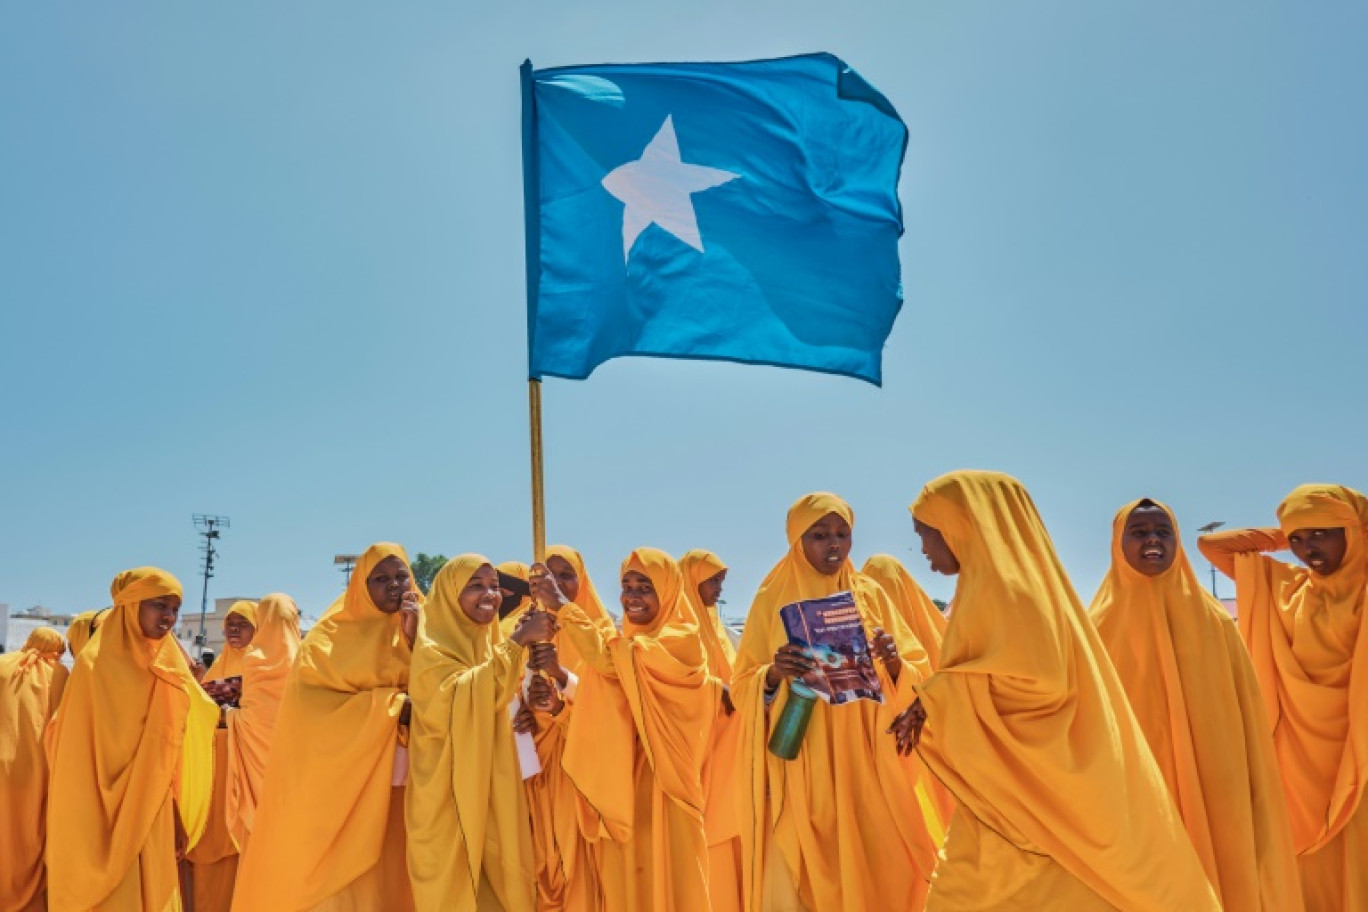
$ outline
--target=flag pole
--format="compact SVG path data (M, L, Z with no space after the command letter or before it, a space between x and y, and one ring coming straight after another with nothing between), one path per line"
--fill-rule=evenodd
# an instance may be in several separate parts
M541 382L537 379L530 379L528 383L531 459L531 484L532 524L534 561L543 562L545 555L545 514L543 480L543 455L541 409Z
M535 101L533 90L533 66L529 58L520 66L520 83L522 102L522 144L524 175L525 256L527 298L529 373L528 387L531 461L531 491L533 550L534 561L543 562L545 555L545 511L543 482L544 474L540 375L532 369L532 346L538 290L540 241L539 210L539 176L537 167Z

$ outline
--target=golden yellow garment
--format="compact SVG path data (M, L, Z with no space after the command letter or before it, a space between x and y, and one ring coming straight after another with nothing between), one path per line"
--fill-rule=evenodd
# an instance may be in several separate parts
M97 909L161 911L180 908L174 815L178 812L191 848L205 829L211 793L213 738L219 709L197 685L173 634L154 641L143 636L137 621L140 601L181 593L180 583L167 572L146 566L119 574L110 589L116 604L76 659L54 726L47 823L49 907L54 912Z
M68 646L73 657L78 656L103 621L110 608L95 611L87 611L76 616L69 625L67 633Z
M932 670L938 670L940 666L941 647L948 621L945 616L897 558L885 553L869 557L861 571L876 581L888 595L894 607L925 650Z
M1111 569L1093 600L1090 613L1205 870L1225 909L1295 912L1302 907L1294 850L1272 741L1252 663L1228 612L1201 586L1182 548L1176 519L1168 507L1158 503L1173 523L1176 555L1170 569L1152 578L1131 567L1122 550L1122 542L1135 501L1120 509L1113 522Z
M738 719L719 706L703 768L703 781L705 796L705 829L709 858L709 888L712 912L739 912L744 902L740 865L741 853L740 826L735 809L739 799L737 758L740 727ZM704 606L699 595L699 584L728 569L719 557L711 551L696 549L685 554L680 563L686 597L707 653L709 673L730 687L735 650L720 618L717 606Z
M1235 580L1240 633L1249 648L1273 732L1308 912L1361 912L1368 909L1368 803L1362 799L1368 778L1368 635L1363 633L1362 616L1368 608L1368 548L1365 544L1368 498L1350 488L1334 485L1305 485L1294 490L1278 507L1279 530L1230 531L1201 538L1202 552ZM1303 528L1345 528L1347 549L1341 565L1334 573L1324 577L1259 552L1286 549L1286 535Z
M940 531L960 565L953 612L942 644L942 669L916 688L927 716L919 752L959 802L928 899L927 910L1039 909L1083 910L1116 908L1144 912L1220 909L1103 646L1062 567L1030 496L1016 480L996 472L958 471L930 482L911 509L916 519Z
M789 551L762 583L751 608L737 654L732 689L740 723L739 788L746 908L752 910L919 909L935 862L940 820L928 820L916 792L926 776L918 757L898 757L894 739L885 733L895 716L915 699L912 686L930 671L925 652L898 615L881 588L847 561L836 574L826 575L813 568L802 551L802 535L818 520L833 512L854 526L853 510L836 494L818 493L804 496L789 509L786 528ZM883 704L863 700L839 706L816 703L798 758L786 762L768 752L768 738L788 698L788 681L781 684L768 706L764 697L765 677L776 650L788 640L778 611L786 604L851 591L871 641L878 626L893 636L904 665L895 686L881 662L874 662L884 695Z
M411 778L406 797L408 863L417 910L421 912L477 912L482 881L486 881L496 900L495 908L512 912L531 912L535 907L535 871L528 812L508 709L521 684L527 650L504 636L497 621L480 626L468 617L457 600L475 572L490 562L481 555L466 554L450 559L436 575L421 616L412 663Z
M65 646L60 632L43 626L32 631L21 650L0 656L0 809L0 912L22 912L31 908L42 909L45 885L44 850L48 765L43 746L43 734L60 701L69 674L60 661Z
M277 718L289 678L300 649L299 610L288 595L275 593L266 596L257 604L254 622L256 630L251 643L243 652L242 672L242 693L238 708L227 713L228 757L226 776L225 817L229 833L240 852L245 846L254 827L256 810L263 792L267 763Z
M397 912L413 908L407 878L392 881L387 872L403 870L403 839L388 830L396 825L402 835L402 796L392 786L401 712L408 683L411 648L401 628L399 615L381 613L369 596L365 581L379 562L393 555L409 565L404 549L393 543L378 543L367 549L354 569L344 595L332 605L305 638L278 712L263 790L251 836L241 860L233 907L240 912L298 912L320 906L342 909L379 907Z

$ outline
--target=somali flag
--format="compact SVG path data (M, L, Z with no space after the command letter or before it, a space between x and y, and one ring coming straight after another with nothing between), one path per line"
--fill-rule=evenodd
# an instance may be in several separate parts
M897 184L906 144L907 129L888 100L836 56L815 54L754 62L582 66L537 70L522 65L530 375L583 379L605 360L626 355L722 360L824 371L881 383L881 352L902 301L897 241L903 231Z

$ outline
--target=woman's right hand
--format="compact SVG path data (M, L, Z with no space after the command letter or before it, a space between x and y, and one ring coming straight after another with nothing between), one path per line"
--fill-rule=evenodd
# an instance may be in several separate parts
M534 609L526 612L521 616L510 638L520 646L526 646L530 643L550 641L557 631L558 627L555 616L547 611Z
M553 612L557 611L565 604L569 603L557 584L554 576L544 564L536 563L531 566L529 576L529 585L533 599L544 608Z
M805 648L793 644L785 643L775 653L773 662L767 671L765 685L767 690L774 691L785 678L797 677L801 678L817 669L815 661Z
M513 732L520 734L536 734L538 730L538 725L533 711L530 705L524 701L512 721Z

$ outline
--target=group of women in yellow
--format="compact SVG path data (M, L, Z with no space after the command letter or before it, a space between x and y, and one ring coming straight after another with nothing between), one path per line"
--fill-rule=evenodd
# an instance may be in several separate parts
M716 615L727 566L713 553L636 549L620 564L621 623L614 623L576 550L555 546L532 568L467 554L449 560L423 595L398 544L375 544L360 558L346 590L301 642L295 605L283 594L234 606L225 654L199 679L173 636L182 587L170 574L144 566L115 578L112 609L76 619L66 637L75 669L63 671L61 637L44 629L0 664L0 910L222 910L684 912L699 910L1068 910L1346 912L1368 911L1368 634L1359 630L1368 599L1368 498L1342 485L1303 485L1277 506L1277 526L1203 536L1200 550L1236 583L1238 623L1202 588L1181 545L1174 511L1150 498L1123 505L1112 523L1110 572L1085 610L1026 489L1006 474L959 470L928 483L910 510L932 570L958 577L947 620L894 557L851 563L854 512L835 494L807 494L788 511L786 551L761 585L736 648ZM794 681L814 671L814 656L787 640L778 610L789 603L850 592L871 645L883 699L815 705L796 758L784 760L766 748ZM501 586L499 570L529 582L530 599ZM210 696L240 686L235 702Z

